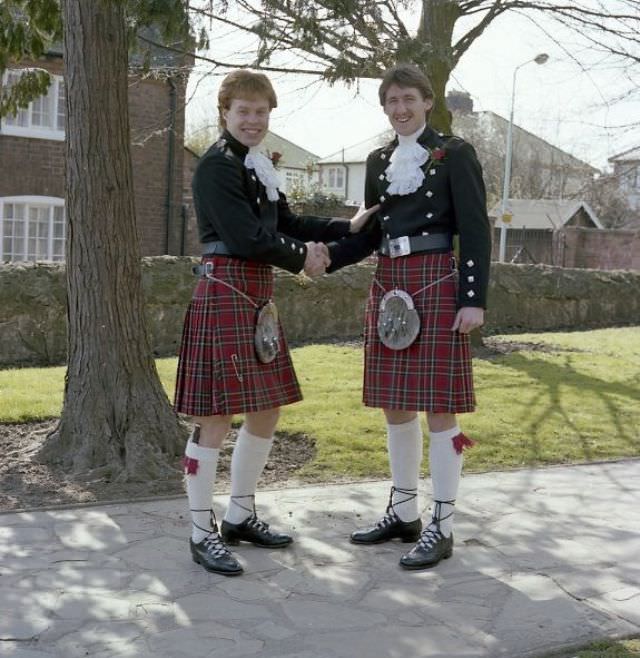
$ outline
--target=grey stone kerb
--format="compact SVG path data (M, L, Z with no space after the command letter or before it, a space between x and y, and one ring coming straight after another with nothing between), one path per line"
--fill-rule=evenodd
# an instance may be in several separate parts
M541 265L493 264L490 286L489 308L485 333L596 328L640 323L640 271L605 271L561 268ZM17 365L49 365L64 363L66 351L65 271L62 264L0 264L0 366ZM372 263L362 263L331 275L312 280L278 271L276 277L276 299L289 341L294 343L320 341L332 338L356 338L361 336L365 302L374 267ZM158 356L176 355L179 345L183 318L195 281L190 269L195 258L163 256L142 259L142 267L148 323L154 353Z

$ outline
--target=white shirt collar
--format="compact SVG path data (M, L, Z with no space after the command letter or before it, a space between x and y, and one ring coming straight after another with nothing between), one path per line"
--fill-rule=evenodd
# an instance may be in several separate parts
M272 161L266 156L258 150L260 146L251 146L245 158L244 163L247 168L255 171L256 175L260 181L266 188L267 196L270 201L278 201L279 197L278 188L280 185L280 180Z
M420 129L410 135L405 136L397 134L398 143L390 158L390 162L385 173L390 184L387 189L388 193L399 195L407 195L416 191L423 183L425 177L421 167L427 162L430 152L417 142L418 139L425 129L425 124Z

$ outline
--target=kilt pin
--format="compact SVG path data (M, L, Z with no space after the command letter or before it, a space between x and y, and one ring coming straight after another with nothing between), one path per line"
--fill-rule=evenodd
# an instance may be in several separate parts
M419 254L394 259L379 255L375 278L370 288L365 317L365 367L363 397L364 405L371 407L440 413L461 413L475 411L469 335L451 331L457 311L457 276L446 278L456 266L453 254ZM420 332L412 345L402 350L392 350L381 342L377 329L380 302L385 291L398 288L411 294L421 322ZM435 284L425 290L418 292L430 283Z
M264 364L255 356L254 335L257 309L246 299L224 283L204 277L198 281L185 318L178 368L175 405L176 411L193 416L221 415L261 411L297 402L302 396L289 353L285 336L280 325L279 351L274 361ZM211 276L229 283L249 297L260 307L273 297L274 276L270 265L220 256L213 256L202 259L212 265Z

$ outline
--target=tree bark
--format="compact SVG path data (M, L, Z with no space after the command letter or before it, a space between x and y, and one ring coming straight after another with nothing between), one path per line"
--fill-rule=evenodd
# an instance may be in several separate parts
M45 461L61 462L76 473L99 469L100 474L119 481L165 478L177 474L170 464L183 446L184 431L170 405L158 378L145 325L138 236L136 231L128 113L128 53L123 2L119 0L64 0L62 4L64 29L64 54L66 85L66 207L68 227L66 258L68 305L68 366L62 415L58 428L48 439L39 455Z
M455 65L455 60L452 46L454 25L462 13L456 0L422 0L421 18L416 39L423 44L428 44L429 48L423 50L425 54L424 61L416 62L418 66L428 74L432 84L435 96L434 104L430 118L430 123L434 128L447 134L451 134L451 117L446 105L446 87L451 73Z

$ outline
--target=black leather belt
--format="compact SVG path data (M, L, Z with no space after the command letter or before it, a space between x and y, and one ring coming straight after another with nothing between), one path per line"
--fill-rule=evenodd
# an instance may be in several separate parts
M392 258L419 253L451 249L452 245L452 238L450 234L446 233L434 233L434 234L411 236L403 236L396 238L383 238L379 249L379 253Z
M232 255L224 242L220 241L214 241L202 244L203 254L203 258L210 257L215 255L230 256ZM204 276L212 273L213 269L212 263L203 263L205 264L194 265L192 268L192 272L197 276Z

